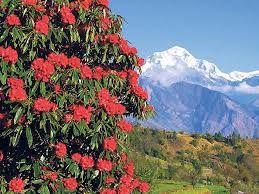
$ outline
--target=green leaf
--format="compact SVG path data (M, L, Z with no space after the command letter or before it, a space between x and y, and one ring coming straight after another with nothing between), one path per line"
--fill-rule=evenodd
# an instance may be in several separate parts
M17 124L18 122L18 121L22 115L23 113L23 109L21 106L16 113L14 119L14 124Z
M47 185L43 185L40 189L40 194L50 194L50 192Z
M39 162L37 162L33 165L34 177L39 178L40 178L41 172Z
M31 169L31 165L27 165L25 164L20 168L19 172L27 171Z
M31 130L31 128L27 126L26 131L26 135L29 148L32 146L33 142L33 138Z

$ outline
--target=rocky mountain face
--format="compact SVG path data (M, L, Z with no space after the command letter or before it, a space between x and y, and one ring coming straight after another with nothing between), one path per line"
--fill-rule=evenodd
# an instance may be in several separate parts
M150 101L154 106L157 112L157 116L144 124L152 127L177 130L184 130L188 132L214 133L220 131L226 136L234 132L238 133L244 137L259 137L259 108L258 104L259 98L259 71L249 72L251 73L237 72L225 73L219 70L216 65L207 61L194 58L189 52L179 47L175 47L164 52L156 53L147 59L147 61L143 68L143 73L140 82L148 91L150 95Z

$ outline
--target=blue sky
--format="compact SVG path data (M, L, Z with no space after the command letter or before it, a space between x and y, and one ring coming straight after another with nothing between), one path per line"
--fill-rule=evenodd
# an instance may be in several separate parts
M139 52L144 58L156 51L162 51L177 45L185 48L197 58L207 59L208 61L216 63L220 69L229 72L234 70L245 71L259 70L259 0L165 0L110 0L112 11L124 17L127 22L124 26L123 32L125 36L132 44L138 48Z

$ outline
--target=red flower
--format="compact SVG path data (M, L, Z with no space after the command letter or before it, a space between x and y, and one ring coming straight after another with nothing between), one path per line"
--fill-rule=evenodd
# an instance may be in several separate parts
M77 180L74 178L65 178L67 179L63 179L63 181L62 181L64 185L67 190L72 191L76 190L78 186Z
M128 185L126 185L122 184L118 189L117 194L131 194L132 192L131 186L130 188Z
M132 185L133 189L137 188L138 187L140 182L139 181L136 177L133 181Z
M61 89L60 85L55 85L54 88L54 90L56 94L60 94L61 93Z
M143 182L139 184L139 191L142 193L147 193L150 189L150 187L148 183L144 182Z
M75 17L72 12L68 7L64 6L63 6L60 11L61 16L62 20L63 23L68 24L75 24L76 20Z
M0 114L0 120L2 120L7 116L5 114L1 113Z
M24 188L24 183L22 179L18 178L16 178L12 179L9 183L9 190L14 192L19 193L23 192Z
M109 6L109 0L98 0L96 1L98 5L101 5L107 7Z
M27 99L27 95L25 90L22 88L14 88L10 90L8 96L9 96L9 100L12 102L21 101L25 101Z
M98 67L94 69L93 72L93 76L92 77L97 80L98 80L98 81L102 79L104 72L103 68L102 67Z
M78 153L74 153L71 157L74 162L79 164L81 160L82 156L82 155Z
M4 61L8 62L12 62L10 63L14 64L16 63L18 59L18 55L17 51L13 49L10 47L9 47L6 49L5 49L2 47L1 46L0 52L0 56L2 56L4 60Z
M115 139L112 137L104 139L103 146L104 146L104 150L108 151L113 152L116 150L117 145Z
M48 23L47 23L43 21L37 21L35 25L35 29L37 33L41 33L45 35L48 35L49 30L49 26Z
M102 18L101 21L101 25L104 31L107 31L109 28L112 22L111 21L109 18Z
M44 59L40 58L36 59L32 62L31 68L35 71L35 72L34 76L37 81L41 80L45 82L48 82L51 76L55 71L55 69L53 65L54 64L49 63L48 61L44 61Z
M89 156L83 156L81 159L80 164L84 170L91 168L94 166L94 162L93 157Z
M129 133L132 131L132 124L130 122L123 120L119 121L117 121L117 127L121 129L120 130L124 132Z
M92 5L92 0L84 0L80 2L80 6L85 10L87 10L85 11L89 10L91 3Z
M125 71L119 71L121 72L116 72L117 76L121 79L126 79L127 77L127 72Z
M65 117L64 121L66 122L64 123L68 123L72 121L73 117L74 116L70 114L66 114Z
M111 171L113 166L111 161L104 159L98 159L96 166L99 171L104 171L109 172Z
M80 59L74 56L73 57L69 59L69 64L72 68L76 68L76 69L80 68L81 64Z
M63 53L57 54L53 52L54 53L50 53L48 56L48 59L47 60L52 64L56 65L60 67L66 68L69 64L69 60L67 56Z
M0 162L3 161L4 157L3 151L1 149L0 151Z
M57 106L53 103L42 97L38 98L37 100L35 100L34 104L34 108L33 106L34 110L35 110L39 112L50 112L51 108L53 111L56 107Z
M22 0L25 5L35 6L37 4L37 0Z
M125 113L126 109L124 106L116 102L118 101L117 97L111 97L108 90L103 88L98 94L99 106L104 108L108 115L112 116L115 115L123 115Z
M47 177L53 182L58 178L58 174L55 172L50 172Z
M137 52L137 49L134 47L130 49L130 53L129 54L133 56L137 54L138 50Z
M14 14L10 14L12 15L7 16L6 21L8 25L12 26L16 26L21 25L20 19Z
M85 108L84 106L80 105L74 105L70 108L74 111L73 118L75 121L80 122L83 118L88 125L91 119L91 113L92 109L91 107Z
M131 88L131 92L134 93L134 94L142 99L147 100L148 99L148 95L147 91L144 90L141 86L137 85L132 85Z
M142 67L143 66L145 61L144 60L143 58L138 57L137 60L137 65L138 67Z
M55 152L58 158L62 158L65 157L66 153L67 155L67 149L66 145L60 142L58 142L55 147L56 149L56 151Z
M128 163L123 167L123 168L128 175L133 176L134 174L134 163L132 162Z
M127 155L124 151L121 155L121 158L122 162L126 162L127 160Z
M102 194L116 194L116 191L113 189L103 188L105 189L101 189L103 190L99 193Z
M86 65L82 65L81 70L80 68L81 77L82 79L91 78L92 78L92 70Z
M123 54L128 55L130 54L130 48L127 41L122 39L121 41L120 39L119 45L120 49Z
M132 181L132 177L126 174L124 175L120 178L120 183L125 185L130 186Z
M107 184L111 184L115 182L115 179L112 177L108 176L107 178L106 176L105 183Z
M106 35L104 38L104 42L106 42L104 43L109 42L113 44L118 44L119 42L119 38L118 34L108 34L110 35Z
M99 193L102 194L116 194L116 191L113 189L103 188L101 192Z
M12 78L8 78L7 81L8 85L12 88L14 89L23 88L24 86L24 81L21 79L19 79L11 77Z

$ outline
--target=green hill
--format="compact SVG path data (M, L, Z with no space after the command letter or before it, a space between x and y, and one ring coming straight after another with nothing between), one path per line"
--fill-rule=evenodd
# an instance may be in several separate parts
M219 134L213 136L208 134L204 135L198 134L189 135L181 132L171 132L160 130L154 130L147 128L136 126L136 130L130 135L130 140L128 145L131 152L130 157L136 161L136 173L144 179L152 183L153 187L152 193L227 193L239 190L249 193L259 193L259 140L245 139L241 139L238 135L234 134L226 138Z

